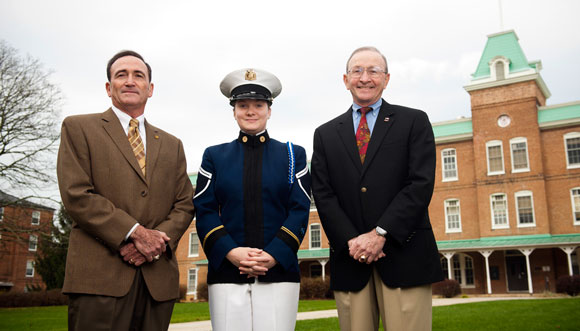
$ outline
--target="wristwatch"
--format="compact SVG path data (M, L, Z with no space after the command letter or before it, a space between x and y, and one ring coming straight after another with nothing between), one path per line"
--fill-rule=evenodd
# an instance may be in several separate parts
M385 237L387 235L387 231L382 228L379 226L378 225L375 229L376 234L379 236Z

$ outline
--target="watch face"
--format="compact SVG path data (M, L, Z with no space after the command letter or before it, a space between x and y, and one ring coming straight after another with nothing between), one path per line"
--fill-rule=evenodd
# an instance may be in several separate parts
M498 125L499 126L503 128L509 126L511 122L511 118L507 115L504 114L504 115L499 116L497 121Z

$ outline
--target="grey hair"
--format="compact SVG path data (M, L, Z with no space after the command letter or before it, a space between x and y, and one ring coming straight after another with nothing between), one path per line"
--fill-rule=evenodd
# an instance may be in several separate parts
M374 52L380 55L382 58L385 64L385 72L388 73L388 67L386 58L376 47L370 46L363 46L365 47L356 48L358 49L354 50L348 59L346 65L346 70L348 74L349 67L349 63L353 56L358 53L365 51L369 51Z

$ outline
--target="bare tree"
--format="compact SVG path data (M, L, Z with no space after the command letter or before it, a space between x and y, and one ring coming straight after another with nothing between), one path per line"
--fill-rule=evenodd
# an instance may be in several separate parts
M43 187L54 183L54 157L57 147L56 141L59 137L58 126L61 101L61 90L49 81L50 72L44 70L39 61L29 56L22 56L4 41L0 39L0 184L15 189L19 188L32 189Z

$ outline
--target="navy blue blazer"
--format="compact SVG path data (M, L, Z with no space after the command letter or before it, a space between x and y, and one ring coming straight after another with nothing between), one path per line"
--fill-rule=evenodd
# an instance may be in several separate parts
M383 100L368 147L364 164L360 162L354 131L351 108L341 115L317 128L314 134L312 165L312 181L313 193L320 219L331 246L330 253L331 289L342 291L360 291L367 283L375 267L384 282L388 287L411 287L436 282L443 279L438 251L428 215L428 208L434 188L436 155L433 131L426 113L420 110L389 104ZM356 261L350 256L347 243L350 239L374 229L377 225L388 232L383 250L386 256L369 265Z
M270 139L267 132L257 136L251 136L241 132L238 139L231 142L210 147L205 150L197 181L194 201L197 217L197 232L209 262L207 282L211 284L218 283L246 283L255 281L239 274L239 270L225 257L230 250L237 247L247 247L262 248L276 259L278 263L258 280L265 282L299 282L299 270L297 258L297 252L306 231L310 207L310 177L304 148L296 145L286 144Z

